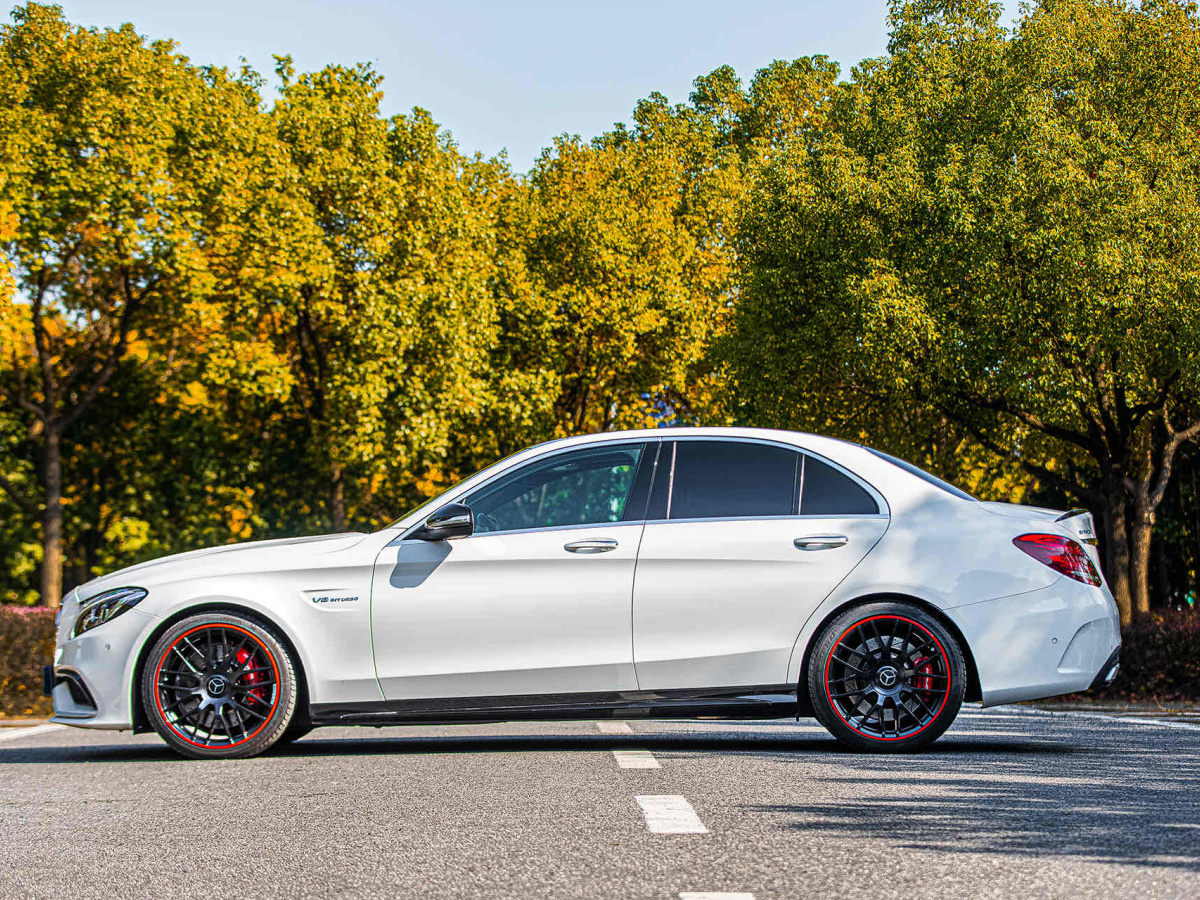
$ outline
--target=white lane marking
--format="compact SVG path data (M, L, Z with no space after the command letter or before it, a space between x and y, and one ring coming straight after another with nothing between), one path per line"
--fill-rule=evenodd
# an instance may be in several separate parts
M659 834L706 834L708 830L699 819L695 811L686 798L678 795L640 795L635 798L643 813L649 832Z
M623 769L656 769L661 767L657 759L648 750L612 750L613 754L619 767Z
M1072 711L1052 710L1029 709L1022 712L1026 716L1047 716L1092 719L1097 719L1130 724L1189 730L1200 730L1200 724L1197 724L1131 717Z
M596 721L596 725L599 732L607 734L632 734L633 732L629 724L623 721Z
M1026 719L1029 717L1020 713L987 713L958 713L958 719Z
M680 900L755 900L755 894L747 892L716 892L705 891L701 892L680 892L679 895Z
M44 733L60 730L66 726L55 724L43 724L40 725L9 730L5 729L4 733L0 733L0 742L9 741Z

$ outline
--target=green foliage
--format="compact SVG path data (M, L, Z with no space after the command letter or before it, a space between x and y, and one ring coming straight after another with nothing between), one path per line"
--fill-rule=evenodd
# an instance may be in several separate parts
M561 135L523 176L499 159L465 155L427 111L381 117L382 77L365 64L301 73L280 56L273 97L259 74L201 67L132 29L78 29L55 7L19 6L0 39L0 601L17 604L53 597L60 567L67 587L131 562L205 544L380 524L474 469L532 442L579 432L680 423L776 425L829 433L884 446L988 497L1090 505L1102 518L1107 568L1129 610L1196 584L1195 438L1200 432L1200 28L1194 7L1165 0L1055 0L1030 7L1011 31L1000 26L1000 7L973 0L893 2L888 54L842 74L826 56L771 62L744 85L727 65L698 78L686 104L651 93L624 124L591 140ZM1149 577L1153 558L1170 557L1170 586Z
M894 2L889 58L860 66L853 81L836 87L819 124L804 124L768 160L750 194L742 227L744 297L731 350L744 416L882 438L895 447L940 429L1011 459L1039 478L1103 512L1119 600L1145 608L1145 557L1149 531L1179 444L1197 434L1195 402L1200 381L1200 135L1200 33L1194 8L1174 4L1061 0L1032 8L1011 36L998 26L999 7L981 2Z

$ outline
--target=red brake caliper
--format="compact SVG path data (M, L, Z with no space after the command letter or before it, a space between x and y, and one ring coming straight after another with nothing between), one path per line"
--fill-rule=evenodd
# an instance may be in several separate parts
M932 678L921 676L930 676L934 674L931 658L926 658L919 661L915 664L917 675L913 680L912 685L915 690L927 693L922 699L928 702L932 699L930 693L934 687Z
M251 658L251 654L245 649L238 649L236 656L237 665L242 666ZM262 673L256 672L251 672L244 676L247 684L254 684L261 680ZM265 698L263 697L262 688L249 690L248 694L260 703L265 703Z

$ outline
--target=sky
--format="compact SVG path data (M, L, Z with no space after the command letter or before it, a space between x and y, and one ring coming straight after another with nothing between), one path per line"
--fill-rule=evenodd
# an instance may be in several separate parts
M59 0L72 23L108 28L131 21L139 33L153 39L171 37L194 63L239 67L241 57L273 80L273 54L291 54L298 71L316 70L330 63L370 62L384 77L386 116L421 106L453 134L461 150L491 156L505 149L515 171L526 171L556 134L596 135L629 118L636 101L657 90L673 101L686 101L694 78L729 63L747 83L756 70L774 60L823 53L842 63L843 75L860 59L884 54L888 40L883 0L809 0L768 3L755 0L670 2L613 0L605 4L460 2L422 3L376 0L345 0L339 3L209 0L201 4L156 0Z

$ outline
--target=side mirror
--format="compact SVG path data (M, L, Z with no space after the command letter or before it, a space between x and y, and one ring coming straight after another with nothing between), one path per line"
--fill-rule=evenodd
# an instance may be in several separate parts
M424 525L411 537L428 541L438 541L452 538L470 536L474 530L474 520L472 511L467 505L459 503L450 503L438 509L426 519Z

